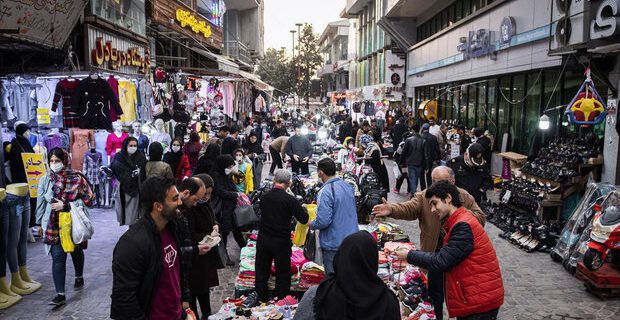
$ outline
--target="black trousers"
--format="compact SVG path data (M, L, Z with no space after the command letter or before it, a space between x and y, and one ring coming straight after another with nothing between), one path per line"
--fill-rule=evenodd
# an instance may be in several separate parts
M281 238L262 235L258 235L255 268L256 272L255 289L260 302L268 302L269 298L268 286L268 282L271 271L272 260L274 262L276 273L276 285L274 294L278 299L282 299L289 294L291 282L291 268L290 264L291 258L291 240L288 238Z
M282 158L280 152L276 150L270 146L269 149L272 158L272 162L269 173L271 175L273 175L275 169L278 168L283 168Z
M197 319L206 319L212 314L210 303L210 293L208 289L205 293L196 295L192 295L190 303L190 307L195 313L198 318L198 305L200 305L201 316Z
M402 173L400 177L396 181L396 189L400 190L400 189L402 185L405 180L408 181L407 173ZM411 192L411 187L408 182L408 186L407 188L408 192Z
M421 190L424 190L428 187L426 186L430 187L432 183L432 176L431 178L432 169L424 169L422 173L419 178Z
M301 175L308 175L309 173L309 171L308 162L303 162L299 161L291 160L292 170L292 172L297 174L299 175L301 171Z
M234 240L235 240L239 247L240 248L244 248L247 244L247 243L241 231L238 227L234 227L233 232L232 230ZM229 232L223 232L222 235L222 240L225 247L227 247L227 243Z
M463 317L457 317L457 320L496 320L498 315L499 309L497 309L482 313L476 314Z
M436 320L443 320L443 314L444 292L444 274L441 272L435 272L429 271L428 276L429 295L435 310Z

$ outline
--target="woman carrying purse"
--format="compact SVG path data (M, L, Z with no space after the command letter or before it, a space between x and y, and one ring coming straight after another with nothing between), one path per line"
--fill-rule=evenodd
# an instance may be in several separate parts
M36 222L44 229L44 240L46 253L52 255L52 272L56 294L50 305L60 306L66 304L65 291L66 261L67 255L61 244L59 233L59 218L60 212L69 212L71 203L83 207L84 212L89 215L85 207L92 205L94 195L88 181L83 175L68 168L69 164L68 154L62 148L53 148L48 155L49 166L51 171L40 179L38 187L37 197ZM71 255L75 271L75 277L74 290L81 290L84 285L83 275L84 263L84 256L83 249L87 247L87 242L76 245Z

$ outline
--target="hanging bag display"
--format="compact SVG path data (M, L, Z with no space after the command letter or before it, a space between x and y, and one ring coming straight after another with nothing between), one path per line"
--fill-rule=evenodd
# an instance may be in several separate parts
M241 194L237 200L237 206L233 213L236 227L244 227L252 224L259 221L259 219L255 212L250 200L245 194Z
M579 125L596 125L603 122L607 114L607 106L596 89L594 83L591 79L590 75L592 75L589 68L585 71L586 79L572 100L567 106L565 113L568 117L571 123Z
M75 202L70 202L71 210L70 208L72 227L71 226L72 233L72 239L75 244L80 244L86 241L91 239L94 232L94 228L91 223L90 219L82 206L78 206Z
M74 252L75 248L75 245L73 241L71 233L72 233L72 220L70 212L59 212L59 232L60 242L64 252L69 253Z

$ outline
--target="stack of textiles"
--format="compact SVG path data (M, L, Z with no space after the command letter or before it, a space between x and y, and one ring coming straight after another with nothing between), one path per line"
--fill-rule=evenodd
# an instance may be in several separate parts
M302 266L301 271L301 280L298 286L300 291L304 291L312 286L319 285L325 276L325 272L323 266L317 264L313 262L307 262Z
M385 282L389 282L391 277L390 276L389 259L386 253L382 251L380 252L379 253L378 270L377 274L381 280Z
M386 242L384 246L384 251L385 253L397 251L398 249L405 248L409 250L415 250L415 246L411 243L397 242ZM405 269L407 265L408 265L406 261L400 261L394 256L389 256L389 260L391 267L392 273L397 273Z
M241 249L240 258L239 269L239 273L236 279L235 284L236 289L241 291L254 290L256 273L255 272L255 267L256 249L254 241L249 241L247 246Z

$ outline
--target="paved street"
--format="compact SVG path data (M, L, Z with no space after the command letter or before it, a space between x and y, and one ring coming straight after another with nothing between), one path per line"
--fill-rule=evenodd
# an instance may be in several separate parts
M620 300L603 301L586 292L581 282L565 271L561 265L553 262L547 254L539 253L525 253L498 236L501 230L488 223L486 229L492 239L500 260L506 292L505 303L500 312L500 319L620 319ZM86 252L85 287L81 292L73 292L73 266L68 261L67 282L67 305L55 311L47 303L54 295L51 271L51 258L44 255L42 242L29 244L29 268L32 277L43 284L43 289L25 298L11 309L0 311L0 319L107 319L109 315L111 284L111 257L113 248L118 238L127 228L118 226L113 210L91 210L91 215L95 223L96 233ZM212 305L214 309L219 308L222 299L233 294L236 268L229 268L220 271L220 287L215 289L212 295ZM397 221L417 243L419 232L417 222ZM401 195L390 194L389 201L402 201L406 198ZM234 247L234 256L238 256L238 249L232 238L228 244Z

